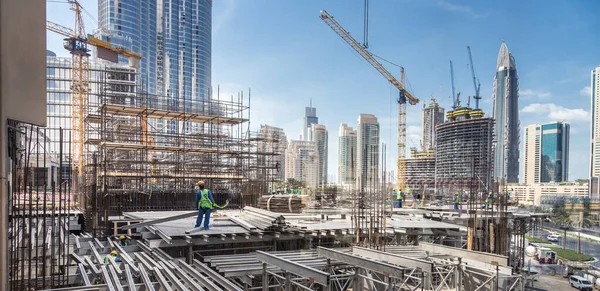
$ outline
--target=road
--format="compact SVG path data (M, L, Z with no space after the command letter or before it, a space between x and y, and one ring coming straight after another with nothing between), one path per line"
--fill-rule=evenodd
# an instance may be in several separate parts
M600 267L600 248L600 244L587 241L582 238L581 241L581 252L593 256L599 260L598 262L594 263L594 265ZM578 239L573 237L567 236L567 248L577 251ZM533 232L533 236L537 238L547 240L547 236L550 232L546 230L538 230ZM563 237L558 242L552 243L561 247L563 246ZM557 231L562 237L563 233L562 231Z

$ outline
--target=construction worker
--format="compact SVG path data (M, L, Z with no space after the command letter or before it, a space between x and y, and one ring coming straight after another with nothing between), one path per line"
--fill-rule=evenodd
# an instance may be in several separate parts
M422 197L420 193L416 195L416 197L417 203L416 208L419 208L421 205Z
M454 210L454 212L458 212L459 210L459 206L460 200L459 195L460 194L456 193L453 200Z
M106 265L110 264L110 262L111 260L115 262L121 262L120 258L118 258L118 252L114 250L112 252L104 258L104 264Z
M486 209L490 209L492 206L492 192L490 192L487 197L486 200Z
M199 188L196 194L196 206L198 210L198 214L196 223L195 228L199 228L202 223L204 216L204 229L207 230L209 229L210 215L212 211L215 202L212 195L211 190L205 189L205 185L204 181L200 181L195 185Z
M403 203L403 199L404 193L399 189L396 193L396 195L398 203L398 207L401 208L402 208Z
M123 235L122 234L119 238L119 245L122 246L127 246L128 244L126 237Z

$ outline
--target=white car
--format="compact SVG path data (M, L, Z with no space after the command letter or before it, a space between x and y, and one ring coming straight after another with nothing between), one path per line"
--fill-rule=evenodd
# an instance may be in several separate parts
M547 236L547 240L551 242L558 242L561 236L559 235L553 234L551 234Z

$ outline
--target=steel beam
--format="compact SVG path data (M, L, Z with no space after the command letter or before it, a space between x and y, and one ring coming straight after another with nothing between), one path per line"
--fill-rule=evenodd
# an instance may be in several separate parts
M88 241L88 243L93 254L96 259L98 264L103 264L103 260L101 256L99 254L92 241Z
M133 260L129 255L119 244L115 244L116 247L119 252L120 255L124 262L133 269L134 272L139 272L138 268L136 267L134 262Z
M100 242L98 238L94 238L94 240L96 243L100 248L104 248L105 246Z
M321 247L317 247L317 253L321 256L335 260L351 265L376 272L381 273L385 276L393 277L398 278L403 278L404 274L405 268L400 267L396 266L386 263L372 260L352 254L346 253L339 251Z
M256 251L256 258L260 261L267 264L278 267L285 271L292 273L298 276L306 278L310 281L318 283L324 286L329 286L330 281L330 277L328 273L285 259L270 254L262 251Z
M258 228L242 219L235 217L229 217L230 220L247 230L255 230Z
M95 274L98 274L102 271L96 267L96 266L92 261L90 257L86 256L85 259L85 260Z
M197 216L198 212L196 211L195 211L187 213L173 216L158 219L146 221L140 223L127 225L120 227L121 230L126 230L141 227L148 226L160 223L172 221L181 219L189 217Z
M90 286L92 285L90 281L86 271L83 264L79 263L81 264L78 264L78 269L81 276L83 280L85 286Z
M154 271L156 278L161 286L163 290L169 291L173 291L173 290L169 284L169 283L164 277L159 269L155 268Z
M140 274L143 282L146 288L146 291L155 291L153 284L148 275L144 267L140 267Z
M171 268L168 265L163 262L158 263L160 264L167 277L169 278L170 283L178 289L183 291L189 289L171 272ZM201 289L202 288L198 289L201 290Z
M105 282L109 291L116 291L113 284L108 271L105 265L104 264L101 268L102 271L101 272Z
M243 289L236 285L232 282L228 280L212 269L206 265L199 261L194 259L192 267L197 270L209 276L215 281L228 290L237 291L242 291ZM204 286L208 288L210 287L206 286Z
M376 260L390 263L396 265L409 268L418 268L422 271L431 274L434 268L434 263L432 262L420 259L393 254L386 252L379 251L360 247L352 247L352 253L366 258L371 258Z
M180 277L186 283L186 287L187 287L195 291L203 291L204 289L195 281L191 278L189 274L184 271L178 266L177 265L174 269L174 270L179 278ZM197 277L196 280L200 281Z
M132 273L131 272L130 266L126 264L125 267L126 280L128 285L129 291L131 291L136 290L136 289Z
M117 274L113 265L109 265L108 269L109 269L111 277L112 275L112 280L117 290L118 291L124 291L118 275Z

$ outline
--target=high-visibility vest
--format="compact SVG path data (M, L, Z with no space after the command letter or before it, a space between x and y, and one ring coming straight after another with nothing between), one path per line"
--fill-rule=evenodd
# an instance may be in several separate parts
M397 194L397 199L399 200L403 200L403 195L402 191L398 191Z
M459 198L460 197L456 196L454 198L454 202L453 200L454 204L459 204Z
M114 261L116 257L112 255L108 254L110 255L107 255L104 259L104 264L106 265L110 264L111 259L113 261Z
M486 200L487 205L488 204L491 204L492 202L492 197L490 196L488 196Z
M213 204L211 200L209 199L208 194L208 190L206 189L200 190L201 192L201 198L199 202L198 203L198 208L208 209L212 209L213 208Z

